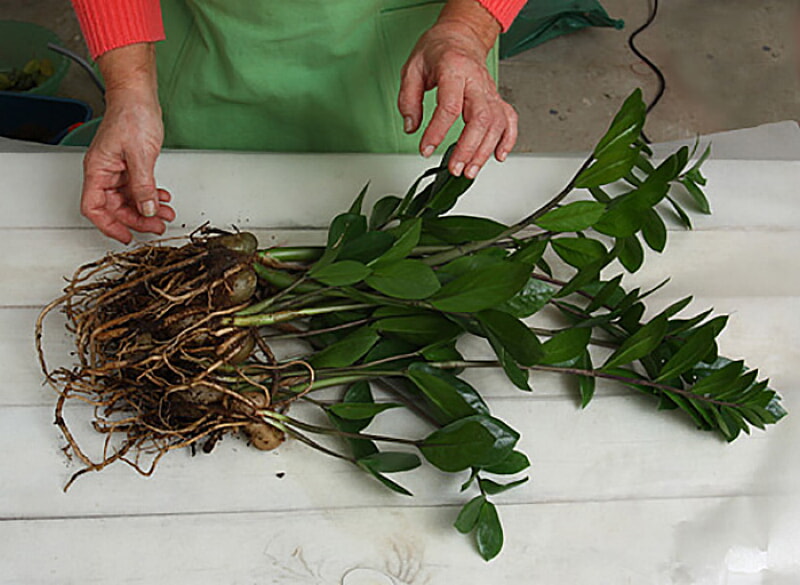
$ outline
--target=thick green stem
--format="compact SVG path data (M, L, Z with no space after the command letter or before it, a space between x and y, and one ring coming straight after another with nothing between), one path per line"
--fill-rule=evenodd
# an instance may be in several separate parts
M311 316L342 311L347 311L368 308L372 308L371 304L363 304L340 305L307 308L295 310L287 310L268 313L245 315L236 315L223 320L223 324L238 327L259 327L272 325L276 323L290 321Z
M257 257L261 259L272 260L280 262L294 262L309 263L318 260L324 252L325 246L309 246L307 247L278 247L261 250L257 252Z

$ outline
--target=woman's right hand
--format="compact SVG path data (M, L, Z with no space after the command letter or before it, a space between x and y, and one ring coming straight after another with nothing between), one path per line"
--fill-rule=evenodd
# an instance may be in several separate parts
M97 59L107 84L105 115L84 159L84 179L81 204L81 211L103 234L127 244L132 240L132 231L161 234L166 230L166 224L175 218L175 211L168 205L170 194L156 186L154 175L155 164L163 142L163 126L156 88L154 56L149 45L139 44L113 50Z

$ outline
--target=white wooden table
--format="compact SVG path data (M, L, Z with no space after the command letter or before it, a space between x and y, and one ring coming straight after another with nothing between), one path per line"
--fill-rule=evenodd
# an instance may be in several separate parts
M154 476L145 480L121 464L81 478L66 495L61 487L76 468L60 451L64 443L53 423L54 395L43 384L33 350L33 323L42 305L59 294L64 274L116 247L78 216L81 154L0 154L0 367L0 583L187 583L388 585L522 583L550 585L716 585L795 584L800 582L800 235L800 161L709 161L706 166L714 216L697 218L695 232L672 228L666 253L648 256L645 269L628 282L649 285L670 274L673 281L652 300L653 310L688 294L696 295L689 312L712 307L733 316L721 342L723 355L745 358L781 390L790 416L773 428L727 445L710 434L696 431L681 416L656 411L653 402L614 386L602 386L588 410L580 411L570 390L555 377L537 376L533 395L518 393L496 373L485 371L468 376L477 386L488 389L492 409L522 432L521 447L532 458L531 482L499 499L507 541L502 555L488 565L451 526L463 498L456 489L462 479L424 471L401 478L418 496L408 499L388 492L352 467L291 442L267 455L227 438L209 457L179 452L165 458ZM402 191L427 164L415 157L364 155L307 156L167 153L159 161L158 178L174 193L180 215L172 232L183 233L205 221L255 230L264 244L321 241L320 227L346 206L368 178L373 196ZM517 157L488 169L458 210L513 221L558 190L579 164L579 158ZM48 347L65 352L68 341L56 320L49 329Z

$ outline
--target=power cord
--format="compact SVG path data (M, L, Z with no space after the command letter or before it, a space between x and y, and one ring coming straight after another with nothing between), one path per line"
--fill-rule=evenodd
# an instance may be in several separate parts
M628 45L633 53L649 67L657 77L658 81L658 89L654 97L647 106L646 111L648 113L653 109L663 96L666 88L666 81L663 74L656 64L637 48L635 42L636 37L650 26L656 18L658 10L658 0L652 0L652 6L647 20L628 37ZM643 131L641 136L646 143L652 143Z

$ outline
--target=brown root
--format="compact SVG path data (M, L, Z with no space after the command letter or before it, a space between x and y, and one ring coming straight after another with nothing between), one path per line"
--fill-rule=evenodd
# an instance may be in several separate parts
M256 290L250 236L234 242L233 249L202 232L181 246L168 246L155 242L84 265L75 272L61 297L46 306L36 323L36 347L46 380L58 393L55 421L67 442L68 448L84 465L67 484L89 471L98 471L117 461L124 461L143 475L150 475L161 457L170 450L199 445L208 453L224 435L243 431L258 449L272 449L283 441L283 433L266 422L264 411L276 408L271 397L280 387L280 372L288 366L278 365L269 347L252 331L227 324L223 318L244 307ZM74 336L78 366L49 370L42 345L43 321L57 307L67 316L67 328ZM93 429L106 435L101 458L91 458L80 446L64 419L64 405L73 398L94 405Z

